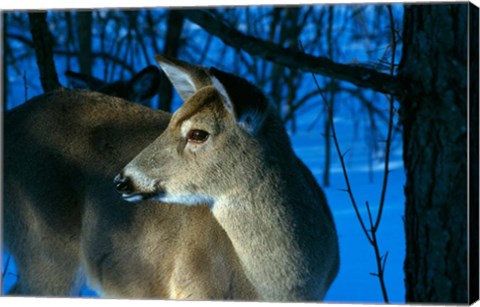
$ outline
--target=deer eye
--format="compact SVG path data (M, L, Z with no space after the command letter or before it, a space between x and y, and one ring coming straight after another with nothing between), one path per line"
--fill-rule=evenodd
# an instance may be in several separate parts
M198 143L202 143L206 141L208 139L209 135L209 133L205 131L201 130L193 129L189 131L187 135L187 140L190 142Z

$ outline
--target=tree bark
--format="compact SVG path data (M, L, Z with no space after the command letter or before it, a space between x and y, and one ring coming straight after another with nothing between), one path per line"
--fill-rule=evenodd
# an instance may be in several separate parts
M470 121L469 126L470 154L469 161L470 165L469 174L469 224L470 228L469 245L469 304L472 304L479 299L479 204L479 105L479 31L479 9L472 4L469 4L469 18L470 22L469 33L469 57L470 61L469 66L470 71L469 104L469 108L470 112L469 117Z
M53 38L48 28L46 20L46 12L39 12L37 13L29 13L30 32L31 30L33 44L35 51L37 63L39 69L41 82L44 92L52 91L61 87L57 75L53 55Z
M1 59L2 63L0 66L3 70L3 73L1 95L2 95L1 100L3 104L3 111L8 109L7 97L8 97L8 81L7 75L8 77L7 68L7 57L10 53L7 37L8 25L7 19L8 14L0 14L0 20L2 24L3 35L2 37L3 55Z
M464 303L468 302L467 231L467 115L468 4L432 5L406 5L404 15L403 55L397 76L403 81L404 95L399 97L401 104L400 115L404 130L403 139L403 155L406 171L406 183L405 190L406 200L405 225L407 246L405 264L406 302Z

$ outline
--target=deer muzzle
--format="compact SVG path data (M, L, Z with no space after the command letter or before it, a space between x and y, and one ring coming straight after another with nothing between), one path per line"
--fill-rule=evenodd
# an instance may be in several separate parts
M125 176L122 172L121 174L116 175L113 181L116 191L121 195L123 199L127 201L134 202L146 200L151 199L156 197L162 193L158 191L152 192L140 192L136 189L132 179L128 176Z

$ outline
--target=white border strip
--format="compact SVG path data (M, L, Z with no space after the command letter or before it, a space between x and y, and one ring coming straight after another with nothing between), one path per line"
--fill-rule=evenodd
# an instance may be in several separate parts
M320 4L352 4L375 3L413 3L422 4L445 3L445 1L433 0L409 0L405 1L395 0L384 1L366 0L307 1L277 0L237 0L233 3L225 0L176 0L173 6L171 1L159 0L137 0L133 1L129 0L72 0L67 1L49 0L18 0L14 1L2 0L0 3L0 10L31 10L64 9L119 8L176 7L186 7L190 8L200 6L265 5L297 5ZM1 306L46 306L51 307L68 305L69 307L84 306L87 304L93 304L93 306L125 306L130 307L133 305L162 307L179 306L254 306L260 307L263 306L273 307L298 306L321 306L321 305L333 307L340 306L377 306L363 303L353 305L349 304L311 304L297 303L293 304L273 303L220 302L189 302L154 300L124 300L102 299L77 299L57 298L53 299L47 298L26 298L0 297ZM472 3L479 6L480 0L471 0ZM447 1L450 2L461 2L465 3L465 1ZM404 305L389 305L392 306L406 306ZM480 306L478 302L474 306Z
M173 5L171 1L161 0L137 0L133 1L129 0L71 0L67 1L49 0L18 0L16 1L1 1L0 6L0 10L34 10L57 9L74 9L111 8L128 8L167 7L178 8L183 7L187 8L207 6L231 6L254 5L298 5L321 4L352 4L375 3L424 3L422 4L446 2L439 0L405 0L407 1L395 0L382 1L374 0L325 0L316 1L312 0L308 1L302 0L297 1L287 0L238 0L234 1L218 0L176 0ZM447 2L467 2L459 0L451 0ZM479 2L480 0L472 1L473 2Z

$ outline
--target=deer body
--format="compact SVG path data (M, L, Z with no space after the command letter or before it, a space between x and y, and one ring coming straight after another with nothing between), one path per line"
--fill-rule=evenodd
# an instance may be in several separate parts
M117 171L160 134L168 123L170 116L160 111L156 111L116 98L86 91L70 91L64 90L40 96L9 112L5 119L4 245L13 256L18 268L18 282L12 294L60 296L78 295L83 279L87 277L89 284L102 295L108 297L130 297L188 299L246 299L254 297L248 283L242 281L242 272L228 238L206 206L184 207L150 201L134 206L120 198L112 187L112 179ZM229 284L233 275L239 282L233 287Z
M247 160L237 155L226 162L232 172L222 172L223 176L238 177L237 187L228 186L219 197L201 189L216 188L226 177L211 178L212 184L205 187L202 182L186 182L196 193L171 195L170 199L150 196L150 190L136 196L137 203L127 202L118 195L112 185L112 179L129 161L137 159L151 150L160 134L171 134L171 122L178 122L178 112L171 121L170 115L113 97L85 91L62 90L37 97L6 114L4 129L4 243L18 265L18 280L12 294L60 296L76 295L84 279L104 297L141 298L268 300L321 300L338 271L338 250L334 225L323 195L311 174L289 148L281 155L269 156L272 151L256 145ZM288 138L282 129L279 143L268 146L284 146ZM219 94L215 88L207 86L203 90L207 96ZM265 118L265 124L277 130L276 121ZM288 167L280 168L270 163L262 163L265 158ZM250 151L249 143L234 142L244 150ZM251 187L250 179L257 183L249 194L244 193L246 187ZM256 172L245 169L244 162L255 166ZM193 122L182 121L184 132ZM170 154L176 151L170 145L163 148ZM270 178L264 182L258 178L259 173ZM164 161L150 160L160 163L171 164L168 156ZM281 193L271 189L272 181ZM218 116L227 114L218 108Z

